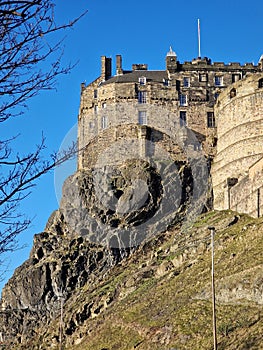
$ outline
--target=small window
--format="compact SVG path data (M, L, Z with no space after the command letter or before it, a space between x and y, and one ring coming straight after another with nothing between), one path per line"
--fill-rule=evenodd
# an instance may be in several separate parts
M181 94L179 97L180 106L187 106L187 95Z
M90 129L94 129L94 122L89 122L89 127Z
M261 78L258 82L258 88L263 88L263 78Z
M106 106L106 102L105 102L103 103L102 104L102 108L105 109L107 105Z
M186 88L190 87L190 77L184 77L183 80L183 86Z
M98 96L98 92L96 88L94 91L94 98L97 98Z
M219 93L215 93L214 95L214 99L217 100L219 96Z
M95 105L94 108L94 113L97 114L98 112L98 105Z
M234 88L230 90L230 98L232 98L236 96L236 89Z
M139 91L138 94L138 103L146 103L146 98L147 94L146 96L146 91Z
M106 129L108 126L108 120L107 116L102 116L101 123L101 125L102 129Z
M147 123L147 116L146 111L139 111L138 114L138 123L141 125L146 125Z
M241 78L240 74L232 74L232 83L239 81Z
M163 85L165 86L169 86L169 79L163 79Z
M201 73L203 74L199 74L199 81L202 82L207 82L208 81L208 77L206 73Z
M180 126L186 126L187 122L186 117L186 111L180 111Z
M139 77L139 84L142 85L146 85L146 77Z
M218 86L223 86L223 76L215 76L215 85Z
M210 128L214 128L215 126L215 121L214 112L207 112L207 127Z

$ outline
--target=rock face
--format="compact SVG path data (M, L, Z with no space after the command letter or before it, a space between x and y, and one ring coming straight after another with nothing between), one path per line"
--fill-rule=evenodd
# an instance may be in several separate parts
M34 244L28 260L19 267L3 289L1 302L0 339L9 350L61 349L62 344L65 349L88 350L114 349L129 350L135 348L141 350L152 349L165 350L169 348L192 349L211 349L211 344L205 333L201 336L194 331L204 329L208 321L207 304L210 297L210 283L206 275L210 261L208 226L215 226L218 234L217 245L217 298L222 314L228 317L229 311L224 304L234 304L233 319L238 316L236 309L244 318L248 317L242 303L252 303L254 309L248 314L249 326L256 324L254 345L258 342L257 333L261 316L258 305L262 306L262 262L259 258L259 247L262 242L262 223L256 227L253 219L229 212L223 213L210 212L195 223L196 215L207 199L194 180L199 177L203 179L197 158L195 167L181 161L171 163L161 162L151 163L142 159L130 160L115 165L83 170L68 178L64 185L60 208L51 215L44 231L34 237ZM195 313L200 313L203 324L196 323ZM189 299L193 311L189 314ZM181 324L176 323L182 314ZM186 329L185 323L192 326ZM184 221L187 217L188 226Z
M65 303L82 288L97 283L119 262L126 257L143 242L148 240L184 215L188 203L192 195L192 178L191 171L185 163L171 164L159 163L154 167L148 162L139 159L126 161L116 166L106 166L102 168L77 172L65 181L60 208L51 215L43 233L35 235L33 247L28 260L16 270L13 276L4 287L2 294L1 306L2 314L1 337L15 346L20 343L25 344L36 335L37 329L45 324L50 324L60 313L61 303ZM65 331L68 336L72 333L79 321L99 314L111 301L113 296L106 296L105 300L92 301L76 314L75 321L70 321L68 327ZM176 170L181 192L176 191L174 187L179 184L174 182L173 177ZM58 341L56 337L54 344Z
M133 252L107 248L87 241L83 236L70 233L60 210L52 214L44 232L35 236L33 248L28 261L18 268L3 290L0 333L9 350L59 349L60 339L65 349L87 350L116 349L128 350L134 348L141 350L152 349L165 350L175 348L186 350L212 349L212 338L207 326L211 320L210 301L211 297L210 278L211 253L208 226L216 226L215 250L216 292L218 323L218 342L222 349L260 349L261 340L263 291L262 286L262 257L261 253L263 225L262 221L228 212L210 212L199 217L197 221L185 230L179 225L145 242ZM63 314L63 323L61 324L61 310Z
M64 195L62 199L60 208L71 231L86 238L92 242L117 249L123 249L135 247L159 232L166 229L167 225L183 216L193 195L193 180L191 170L186 163L171 164L160 163L155 167L145 161L139 159L127 161L118 166L108 166L98 169L88 170L79 172L67 179L63 188Z
M35 334L35 330L40 324L49 323L52 319L58 315L61 297L65 301L78 289L84 286L88 280L91 284L94 279L99 279L118 261L118 256L111 251L87 241L82 236L76 236L68 235L68 228L64 220L62 213L58 210L52 214L49 220L44 232L35 236L34 241L34 245L29 258L23 265L17 268L13 276L6 285L3 290L1 303L3 324L1 326L2 337L15 343L24 342Z

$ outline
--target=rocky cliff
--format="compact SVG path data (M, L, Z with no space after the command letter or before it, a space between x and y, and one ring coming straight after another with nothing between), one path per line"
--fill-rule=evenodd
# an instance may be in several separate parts
M212 349L212 329L211 286L210 278L211 266L210 234L207 227L212 225L216 228L215 247L215 269L218 349L262 349L263 260L262 255L263 221L228 211L224 212L211 212L201 215L193 225L184 230L178 225L146 242L133 252L127 253L122 257L112 250L88 242L81 236L67 235L67 227L59 210L51 216L44 233L35 236L34 246L29 259L18 269L3 290L2 300L1 329L7 349L74 349L78 350L127 349L154 349L159 350L176 349Z
M116 164L79 171L65 181L60 208L51 215L43 232L35 235L33 247L28 260L18 268L3 290L0 307L0 345L8 350L29 349L115 350L146 349L208 349L212 348L210 275L211 263L210 235L207 226L216 226L215 256L219 343L222 349L260 349L262 320L262 241L263 221L230 212L209 212L196 218L206 200L207 179L202 174L202 159L197 157L191 165L181 160L169 162L163 159L150 162L140 159L129 160Z

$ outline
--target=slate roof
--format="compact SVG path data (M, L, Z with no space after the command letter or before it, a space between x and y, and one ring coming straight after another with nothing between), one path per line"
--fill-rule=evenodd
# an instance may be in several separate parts
M134 71L125 71L124 70L123 75L118 75L111 78L110 78L104 82L103 81L103 85L113 83L123 83L138 82L139 77L146 77L148 83L149 82L158 82L162 83L164 79L168 79L168 76L167 71L163 70L164 71L156 71L140 70L136 70Z

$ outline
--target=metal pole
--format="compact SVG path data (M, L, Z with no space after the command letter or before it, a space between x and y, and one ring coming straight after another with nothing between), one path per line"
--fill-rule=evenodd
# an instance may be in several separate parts
M215 292L214 273L214 240L215 228L213 227L209 227L211 234L211 250L212 262L211 275L212 281L211 279L212 285L212 301L213 319L213 336L214 346L214 350L217 350L217 341L216 322L216 311L215 296Z
M198 57L201 58L201 40L200 25L200 19L198 19Z
M63 328L63 308L64 298L65 297L61 296L60 313L60 321L59 338L59 350L62 350L62 344Z
M259 219L260 216L260 187L257 191L257 215Z

